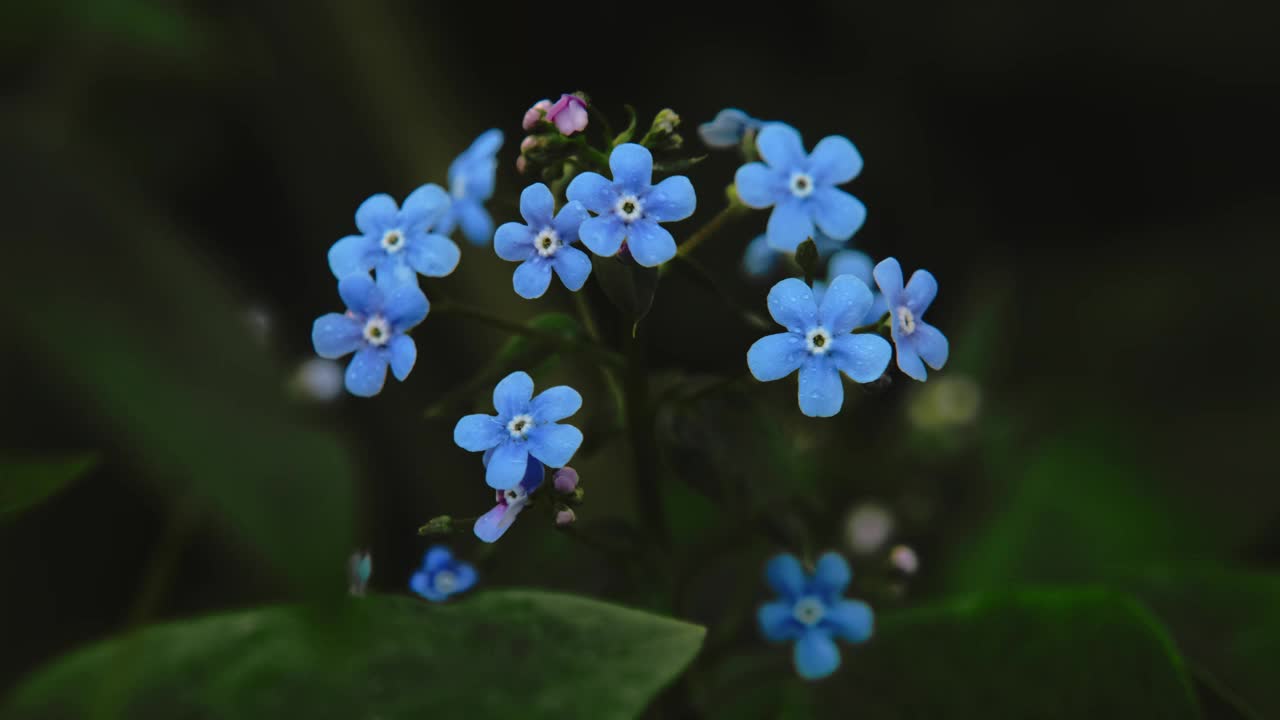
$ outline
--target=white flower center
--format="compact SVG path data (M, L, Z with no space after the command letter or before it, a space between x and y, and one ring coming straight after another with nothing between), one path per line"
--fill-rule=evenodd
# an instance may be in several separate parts
M642 217L643 213L642 205L639 200L635 195L625 195L618 200L615 206L615 212L619 218L626 222L631 222Z
M548 226L541 231L534 239L534 245L536 250L541 257L551 257L558 251L561 246L561 241L557 233L553 228Z
M806 173L796 171L792 174L790 179L789 186L790 190L795 197L802 198L809 196L814 191L814 183L812 177Z
M533 418L530 415L524 414L513 417L508 423L507 428L512 437L518 439L523 439L534 426Z
M436 592L445 595L453 593L456 589L458 584L457 576L452 572L448 570L440 570L435 575L432 582L434 588Z
M387 320L380 315L375 315L367 319L363 329L363 336L366 342L372 345L379 346L385 345L390 341L392 336L391 329Z
M400 229L393 229L386 232L381 240L381 245L384 250L389 253L396 253L403 249L404 245L404 236Z
M909 335L913 333L916 327L916 321L913 313L907 306L901 306L896 310L899 326L903 333Z
M826 609L824 603L816 597L810 596L806 596L795 603L793 607L793 617L804 626L811 626L815 625L821 621L825 615Z
M819 326L808 331L806 335L806 346L809 352L815 355L821 355L829 352L832 346L832 335L824 328Z
M519 485L501 492L501 496L508 506L518 506L523 504L527 498L527 492Z

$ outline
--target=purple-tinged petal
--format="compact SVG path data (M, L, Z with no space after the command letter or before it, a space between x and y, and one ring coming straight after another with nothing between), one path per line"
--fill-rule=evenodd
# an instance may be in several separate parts
M414 366L417 353L413 339L405 335L399 335L394 338L389 345L391 370L395 378L400 381L404 381Z
M750 371L755 378L763 382L778 380L796 371L809 354L805 346L804 339L795 333L788 332L765 336L756 341L748 350L747 360Z
M525 188L522 192L520 198L520 213L528 225L532 228L539 228L551 225L554 213L554 199L548 187L542 183L535 183Z
M386 230L396 226L398 222L398 206L392 197L384 193L380 193L367 198L358 208L355 215L355 222L358 229L367 236L381 236Z
M800 169L807 159L800 133L792 127L783 123L773 122L765 125L758 134L756 140L757 149L762 157L771 168L786 170Z
M775 642L798 639L803 631L803 626L794 618L792 602L783 600L768 603L759 607L757 614L758 623L765 638Z
M377 247L376 243L361 235L346 236L335 243L328 251L328 260L330 268L335 277L339 279L354 274L366 273L373 268L376 263Z
M536 424L553 423L573 415L581 408L583 400L580 394L569 386L562 385L549 388L538 394L530 403L530 412Z
M804 201L793 197L781 201L773 210L768 221L766 231L770 245L776 250L794 253L801 243L814 236L815 232L810 209Z
M793 601L801 596L805 589L806 583L805 573L799 562L794 555L786 554L780 554L771 558L766 565L765 572L767 582L781 598Z
M840 653L834 642L828 634L819 629L811 628L805 631L795 645L793 661L798 675L805 680L817 680L831 675L840 665Z
M927 372L924 365L913 344L900 337L895 324L893 331L897 362L899 369L909 377L922 382L927 380Z
M493 402L501 420L505 422L514 416L528 412L534 389L533 379L526 373L522 371L516 371L503 378L496 386L493 393Z
M609 163L615 185L620 189L630 193L639 194L651 186L653 159L650 150L636 143L625 143L614 148L609 157Z
M843 403L843 388L838 371L834 363L815 356L801 365L798 377L798 402L802 413L811 417L831 417L839 412Z
M859 325L871 306L873 300L871 291L863 281L851 275L843 275L835 278L829 285L822 299L818 314L819 323L834 336L843 335Z
M820 141L808 157L809 171L815 182L820 185L839 185L851 181L863 168L863 159L851 141L842 136L828 136Z
M859 200L844 191L830 187L820 187L815 190L810 199L810 205L813 219L820 230L834 240L843 241L847 240L864 224L866 217L866 208Z
M821 624L823 628L829 630L834 636L849 642L856 643L864 642L871 637L874 627L874 616L872 610L866 603L855 600L839 600L827 606L825 615Z
M802 334L817 325L818 311L811 288L798 278L787 278L775 284L769 292L767 302L768 309L774 320L792 332Z
M901 267L896 258L890 257L880 261L872 271L877 285L886 298L887 305L894 306L899 304L903 289L903 277Z
M493 416L482 414L474 414L465 416L459 420L454 429L454 443L465 450L473 452L484 451L491 451L504 441L510 437L505 425ZM484 461L487 466L491 452L487 452Z
M627 225L627 237L628 247L632 256L639 265L646 267L654 267L673 258L677 250L674 239L668 231L646 216Z
M689 179L684 176L672 176L652 187L643 202L645 216L660 222L682 221L692 215L696 208L696 193Z
M313 324L312 340L315 351L322 358L335 359L356 351L360 347L363 337L363 323L355 318L339 313L330 313L316 319Z
M338 290L340 296L348 308L357 314L366 316L380 312L384 304L384 294L367 275L356 274L339 279Z
M583 433L575 426L553 423L536 424L527 437L528 452L548 467L559 468L567 464L580 446L583 440Z
M495 449L486 468L486 484L498 490L507 490L518 485L526 472L529 453L525 443L508 438L499 444Z
M927 309L937 295L938 289L937 281L929 271L921 269L915 271L912 275L904 290L903 301L914 314L918 320Z
M829 354L836 367L853 380L860 383L867 383L879 379L884 373L893 355L893 348L884 338L872 333L843 334L834 338L832 350Z
M423 234L410 239L405 250L407 262L416 272L429 277L443 277L452 273L459 263L460 257L460 250L457 244L444 235L436 234Z
M549 287L552 275L552 265L547 259L540 257L533 257L519 264L513 274L513 288L518 295L526 299L535 299L541 297Z
M619 194L612 182L596 172L585 172L576 176L570 183L566 191L566 197L571 201L579 202L590 211L599 214L611 212Z
M759 162L752 162L742 166L735 172L735 184L739 198L749 207L761 209L774 205L782 196L779 190L779 181L776 173L763 163Z
M541 485L545 478L545 466L530 454L526 467L526 471L519 484L520 488L525 491L526 495L532 493Z
M379 393L385 382L385 378L388 365L387 353L377 349L367 347L356 352L345 373L345 385L349 392L356 396L371 397Z
M927 323L917 320L915 331L912 336L915 349L922 360L935 370L940 370L945 364L949 355L949 344L945 335L935 327Z
M609 214L591 218L582 223L580 230L580 238L584 245L596 255L606 257L616 255L620 249L627 232L627 228L617 216L610 212Z
M498 227L494 239L495 252L501 259L509 261L522 261L527 260L537 253L533 245L534 232L526 225L515 222L508 222Z
M499 504L477 519L473 527L474 534L481 540L487 543L493 543L501 537L513 523L518 515L523 510L524 505L509 506L505 504Z

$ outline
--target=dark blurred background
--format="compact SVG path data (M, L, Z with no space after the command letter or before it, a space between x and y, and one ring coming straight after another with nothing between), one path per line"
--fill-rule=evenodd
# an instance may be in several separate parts
M100 394L88 400L74 361L52 362L41 334L94 358L88 326L40 324L27 313L52 298L91 304L127 297L133 326L162 346L169 334L199 338L199 318L174 317L174 298L132 281L135 270L174 252L226 290L227 311L269 318L264 346L218 346L219 354L250 366L265 354L281 386L310 353L310 321L339 307L324 252L353 228L353 209L374 191L401 198L421 182L444 182L448 162L485 128L507 132L492 211L497 223L512 219L523 178L514 171L522 112L535 100L581 89L615 119L632 102L645 122L663 106L679 112L690 151L703 152L693 128L727 106L795 125L810 145L827 134L845 134L862 150L866 169L848 188L870 208L855 247L933 271L942 287L929 318L951 337L951 375L972 380L981 392L980 418L944 441L903 420L918 390L901 377L827 425L798 416L786 382L759 390L777 401L780 428L843 493L826 512L807 515L820 542L841 547L846 509L872 499L899 512L900 536L919 552L923 567L900 602L1009 577L1078 580L1111 563L1189 560L1274 569L1280 558L1280 487L1273 464L1276 237L1280 237L1279 69L1275 10L1263 4L970 2L729 5L700 14L676 5L502 8L488 3L75 1L11 4L0 14L6 303L11 328L2 387L5 448L23 452L95 449L104 460L87 478L1 529L0 690L57 653L143 621L268 602L288 594L270 565L147 463ZM456 412L424 421L422 409L464 380L505 338L451 318L430 318L418 332L419 364L405 384L390 382L379 398L304 405L308 424L338 437L355 464L356 546L373 550L375 589L398 593L426 542L414 530L431 515L481 513L491 502L472 457L450 443ZM676 277L663 285L643 336L655 369L737 374L754 336L698 284ZM599 559L535 523L519 524L491 555L466 537L457 542L485 563L487 583L555 587L623 600L637 595ZM569 305L562 288L531 304L510 292L510 265L464 242L460 270L424 289L518 318ZM581 521L634 514L622 453L585 452L579 467L592 494ZM763 215L741 222L699 252L741 304L763 312L766 286L740 277L741 249L763 226ZM684 234L715 213L738 158L721 152L692 171L700 207ZM582 371L586 428L608 415L607 395L595 375ZM751 594L768 539L735 561ZM857 436L862 454L837 458ZM148 389L121 379L120 396ZM786 484L785 471L754 481ZM265 460L234 456L228 468Z

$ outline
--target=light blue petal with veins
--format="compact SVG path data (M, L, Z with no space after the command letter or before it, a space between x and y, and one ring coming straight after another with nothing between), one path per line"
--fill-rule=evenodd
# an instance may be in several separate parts
M774 205L780 198L780 183L776 174L763 163L759 162L752 162L739 167L735 174L735 186L739 197L743 203L752 208L762 209Z
M821 301L818 313L819 324L826 328L831 334L837 336L847 333L859 325L871 306L873 300L871 291L863 281L851 275L843 275L835 278L829 285Z
M787 332L765 336L756 341L748 350L747 359L749 369L755 378L763 382L777 380L787 376L796 371L804 360L809 355L803 338L795 333Z
M460 419L454 428L454 443L465 450L474 452L491 450L510 437L507 427L493 416L482 414L471 414ZM486 452L485 463L487 466L490 454Z
M499 490L507 490L519 484L525 473L529 454L525 443L509 437L496 447L486 468L486 482L489 486Z
M756 138L756 144L760 154L770 167L789 171L803 168L807 158L800 134L796 129L783 123L774 122L765 125Z
M399 335L393 339L389 345L391 371L398 381L403 381L408 376L415 364L417 353L416 346L412 338L404 335Z
M775 249L786 252L795 252L798 246L806 240L814 236L815 230L809 205L802 200L792 197L781 201L771 212L766 231L770 245Z
M438 234L422 234L408 240L408 245L404 250L408 264L418 273L430 277L443 277L451 274L460 261L460 250L456 244L446 236Z
M866 218L866 208L859 200L844 191L830 187L822 187L816 189L809 199L812 216L818 228L833 239L840 241L846 241L862 226Z
M387 353L378 349L366 347L355 353L345 373L345 386L351 394L363 397L370 397L379 393L385 382L385 378L388 365Z
M566 191L566 197L571 201L579 202L590 211L599 214L611 212L619 194L612 182L601 175L593 172L585 172L576 176L570 183Z
M650 187L652 176L653 160L651 152L646 148L636 143L625 143L614 148L609 157L609 163L614 182L619 189L629 193L639 194Z
M358 229L367 236L381 237L385 231L398 225L398 208L395 200L385 193L380 193L367 198L358 208L355 215L355 222Z
M494 246L496 254L503 260L512 261L525 261L537 253L533 245L534 232L531 228L523 224L515 222L508 222L498 227L494 237Z
M644 215L660 222L680 221L687 218L693 214L696 208L696 193L689 179L684 176L673 176L662 181L650 189L643 202Z
M627 229L627 241L631 255L639 265L646 267L654 267L673 258L677 250L672 234L649 218L645 217L630 223Z
M552 275L552 265L546 258L538 257L533 257L518 265L513 274L513 288L518 295L526 299L535 299L541 297L549 287Z
M893 347L884 338L872 333L851 334L841 335L833 339L833 348L829 354L838 369L855 381L861 383L873 382L883 375L893 355Z
M584 245L596 255L607 257L617 254L627 233L626 225L611 212L609 214L591 218L582 223L580 230L580 238Z
M542 183L535 183L525 188L522 192L520 198L520 211L521 215L530 227L544 227L552 224L554 212L554 199L548 187Z
M863 160L853 143L843 136L829 136L818 142L808 159L808 170L817 185L839 185L851 181L863 168Z
M587 255L576 248L564 246L558 251L552 260L552 266L566 288L571 291L579 291L584 285L592 269L591 261Z
M536 396L530 403L530 413L537 424L557 422L574 414L581 408L583 400L579 392L568 386L561 385L549 388Z
M843 401L843 388L838 371L834 363L826 358L814 356L801 365L798 377L798 402L802 413L811 417L832 417L840 411Z
M804 334L817 324L818 308L814 300L812 290L799 278L787 278L777 283L770 289L767 300L768 309L774 320L794 333Z
M549 424L537 424L527 435L528 452L548 467L558 468L566 465L580 446L583 439L582 431L571 425L551 423Z
M363 341L363 322L341 313L330 313L316 319L313 324L312 340L315 351L321 358L332 359L341 357L358 349Z
M522 371L515 371L504 378L495 387L493 394L494 405L499 414L499 418L504 422L516 415L527 413L533 395L534 385L532 378L526 373Z

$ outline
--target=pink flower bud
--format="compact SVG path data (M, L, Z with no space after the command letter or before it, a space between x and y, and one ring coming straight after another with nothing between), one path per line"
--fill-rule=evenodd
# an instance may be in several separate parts
M588 114L585 103L575 95L563 94L547 112L546 119L555 124L562 134L569 135L585 129L588 123Z
M918 557L915 552L911 547L904 545L898 545L891 550L890 555L890 564L899 571L907 575L912 575L916 573L919 567L919 562Z
M578 473L572 467L566 466L554 472L553 479L553 485L556 491L562 494L572 494L577 487L579 480Z
M547 98L539 101L526 111L522 121L522 128L527 131L530 130L543 118L543 114L549 111L553 105Z
M555 518L555 525L561 527L568 526L576 521L576 515L572 509L565 509L557 512Z
M527 166L527 159L522 155L517 157L515 165L518 173L523 174L526 172Z
M533 136L526 136L522 141L520 147L521 153L526 152L535 148L540 144L538 139Z

